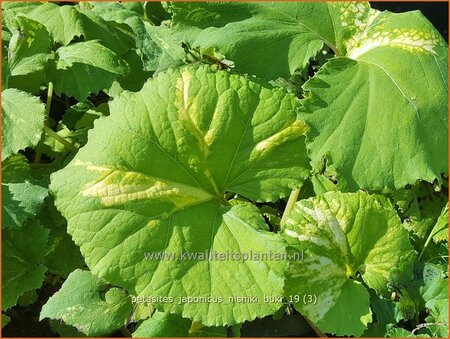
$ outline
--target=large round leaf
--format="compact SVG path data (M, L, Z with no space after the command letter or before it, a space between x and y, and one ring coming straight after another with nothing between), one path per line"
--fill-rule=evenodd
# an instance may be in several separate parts
M304 86L307 98L303 101L305 114L304 118L311 127L308 137L308 146L314 166L321 166L325 160L336 169L343 188L355 191L359 187L367 189L399 188L423 179L431 182L443 172L447 172L448 126L448 78L447 45L427 20L418 12L398 14L376 12L361 26L366 28L347 41L347 56L332 59L312 78Z
M304 261L291 261L286 286L286 295L310 295L315 302L305 304L303 299L294 306L318 325L322 331L341 335L361 335L372 317L369 305L369 294L361 283L360 278L370 287L375 289L379 293L386 293L391 271L402 265L409 265L412 248L406 231L391 204L383 196L372 196L361 192L353 193L330 192L320 196L297 202L294 208L288 216L283 234L290 245L288 252L305 251Z
M284 243L280 236L270 232L256 208L250 205L229 206L223 195L229 190L256 201L274 201L289 194L292 188L300 185L309 172L304 139L305 125L296 119L298 103L295 97L280 89L274 89L226 72L214 72L208 67L189 67L164 73L149 81L138 94L126 92L111 103L111 116L97 121L86 145L66 168L53 175L51 188L56 195L56 204L68 220L68 230L81 250L93 273L127 289L133 294L144 296L171 296L175 301L157 305L161 308L209 325L234 324L273 313L281 304L265 303L262 296L282 296L286 261L269 260L267 253L286 253ZM248 255L266 253L260 260L214 259L214 253ZM180 297L223 297L223 302L178 303ZM244 303L228 298L241 295L259 297L257 303ZM210 255L214 260L182 259L182 253ZM157 252L175 255L175 259L149 258Z

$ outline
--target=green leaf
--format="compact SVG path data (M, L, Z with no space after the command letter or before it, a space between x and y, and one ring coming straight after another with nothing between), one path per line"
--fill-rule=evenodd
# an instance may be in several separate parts
M147 32L143 16L132 10L127 8L126 4L120 3L107 3L97 2L91 11L92 11L107 21L122 23L128 25L132 30L136 38L136 46L141 55L145 71L154 71L158 64L158 58L161 53L161 49Z
M2 88L4 88L8 87L6 84L8 77L9 70L8 69L8 47L11 35L10 31L2 30L1 35L2 33L1 49L2 47L2 61L1 59L2 65L2 70L1 74L2 78Z
M95 40L101 40L103 45L117 53L121 54L133 46L133 40L130 32L119 24L107 22L100 17L89 11L81 10L78 7L69 5L59 5L52 3L43 3L31 7L27 6L11 8L9 12L11 16L21 13L26 16L34 20L39 22L47 28L55 42L61 43L65 46L72 42L78 38L83 38L84 41Z
M336 191L338 190L335 184L330 179L323 175L319 174L315 174L310 177L314 192L316 195L320 195L330 191Z
M375 315L376 315L377 323L381 325L385 332L386 325L392 324L396 324L398 320L397 317L395 306L394 302L388 299L378 297L374 294L371 294L371 307Z
M448 170L447 159L448 108L447 45L430 23L418 12L395 14L387 12L376 12L363 23L367 27L363 32L348 40L347 57L334 58L327 62L322 69L303 86L307 96L303 102L304 118L311 127L308 137L308 147L314 168L326 158L328 164L335 166L342 189L353 190L360 188L375 190L400 188L421 179L431 182Z
M85 101L87 102L79 102L67 109L62 120L62 124L67 126L70 130L90 129L94 127L94 121L99 118L109 115L109 106L105 103L100 104L96 108L91 102Z
M76 246L71 238L67 233L66 229L62 227L50 230L49 241L51 245L48 250L49 252L46 257L45 264L51 271L63 277L67 277L72 271L78 268L83 268L85 264L83 258L80 253L78 246Z
M42 3L38 6L34 7L31 11L27 7L25 15L43 24L52 35L53 39L57 42L67 45L76 37L80 37L84 33L82 17L76 8L72 6L61 6L51 3Z
M8 78L8 88L13 88L38 96L42 93L41 92L45 86L45 70L40 70L33 73L22 75L13 76Z
M410 231L419 238L425 238L436 224L441 213L445 207L448 201L447 193L443 191L440 192L435 190L432 184L421 181L415 185L394 191L392 196L394 202L398 207L406 229Z
M36 216L44 204L44 200L48 195L48 189L32 176L32 172L26 159L21 155L9 157L2 165L2 228L19 228L30 218Z
M14 83L14 79L10 77L29 75L39 73L34 87L38 87L44 83L44 78L42 72L47 62L51 55L51 42L49 34L44 26L37 22L23 16L17 16L15 19L15 28L9 44L8 53L8 62L7 71L8 75L7 84L10 85L10 79Z
M369 294L365 287L359 281L351 281L347 280L343 285L340 285L340 291L331 288L328 292L333 296L333 307L326 313L324 317L316 322L316 325L324 332L340 335L349 335L360 336L367 327L367 324L372 321L372 313L370 309Z
M447 204L443 209L436 223L431 232L433 240L436 242L447 241L448 243L448 238L449 228L448 230L449 223L448 206L448 202Z
M286 288L286 295L311 295L316 302L306 303L304 298L294 304L303 314L317 324L322 331L340 335L361 335L371 320L371 312L369 306L369 294L359 279L382 295L386 291L392 268L398 267L411 254L412 248L408 238L408 232L404 230L396 213L389 201L382 196L370 195L360 191L356 193L329 192L319 196L297 202L294 208L288 216L283 234L290 245L288 252L292 258L295 253L305 249L304 260L300 261L291 260Z
M67 277L72 271L85 266L84 260L81 254L78 246L76 246L68 233L65 220L54 206L52 200L50 200L52 203L47 203L46 207L41 211L40 217L41 223L50 230L49 237L49 244L45 260L45 264L51 272L63 277Z
M430 316L427 318L427 322L433 323L431 330L436 333L438 337L448 337L448 321L449 317L448 312L448 278L444 279L435 279L430 282L425 287L421 289L422 294L426 307L429 311Z
M50 64L47 75L47 80L53 82L55 91L58 95L64 94L75 97L78 101L83 101L92 93L97 94L100 90L109 89L114 80L119 76L124 75L129 71L129 67L126 62L111 50L107 48L97 41L89 41L72 44L66 47L60 47L56 52L56 58L55 62Z
M2 16L8 10L15 9L19 9L19 7L22 11L26 9L31 10L35 8L37 6L39 6L39 3L33 2L11 2L7 1L9 2L2 2L1 6L2 10Z
M9 316L5 314L2 313L1 315L2 317L1 321L2 327L2 329L11 322L11 320Z
M29 306L34 303L38 300L38 295L36 290L30 290L26 292L23 295L18 298L17 305L24 307Z
M96 15L89 10L80 10L83 16L84 27L84 31L83 35L86 41L95 40L101 41L103 45L117 54L120 55L124 54L132 48L135 48L135 39L132 32L128 26L114 22L107 22L100 17Z
M4 229L2 233L2 309L5 310L15 305L19 297L29 290L40 288L43 280L46 269L42 264L46 251L48 231L36 222L29 222L18 230Z
M397 302L395 306L396 315L396 319L405 321L408 320L413 319L416 313L417 311L418 313L418 308L414 299L414 295L409 292L408 290L402 288L401 292L401 296L399 302Z
M107 92L110 97L115 97L125 90L136 92L140 90L148 79L152 77L152 72L143 71L143 65L141 57L138 54L138 50L131 50L123 57L124 59L130 67L130 71L124 76L118 78Z
M6 29L12 32L15 28L16 24L15 18L20 14L24 14L30 12L40 5L38 2L1 2L2 14L2 29Z
M77 328L73 326L67 325L63 322L59 320L54 320L50 319L49 323L50 327L53 332L58 334L61 337L86 337L86 335L80 332L79 332Z
M407 329L401 328L393 327L386 333L386 337L391 338L428 338L431 336L424 334L414 335L411 331L405 330Z
M143 64L140 71L155 71L159 72L166 69L172 65L179 64L184 57L185 53L180 43L174 38L170 29L165 26L154 26L145 21L141 14L135 11L126 3L96 2L91 11L102 17L105 21L122 23L128 25L132 30L135 36L136 45Z
M10 21L9 26L13 32L12 37L9 31L2 30L2 80L3 88L16 88L32 94L39 95L41 90L41 86L45 85L44 68L51 54L51 41L48 33L45 28L39 23L19 14L9 18L10 13L5 16L5 21Z
M146 320L141 323L133 334L133 338L172 337L187 337L191 323L190 319L185 319L177 315L173 314L169 314L157 311L151 318Z
M223 3L215 2L209 3L203 2L187 3L176 2L172 3L174 28L180 38L189 43L194 47L204 48L214 47L228 59L234 62L237 70L270 79L292 75L296 69L304 69L308 64L310 59L326 45L339 53L344 49L343 40L355 29L353 22L362 20L369 7L367 3L355 4L343 4L319 2L257 2ZM346 26L339 25L340 21L345 22Z
M17 89L10 88L2 91L2 161L8 157L27 147L32 147L36 146L40 139L44 125L44 121L46 113L44 104L36 97Z
M172 17L171 16L166 10L166 5L160 2L146 2L145 5L145 9L146 15L149 21L153 23L154 25L159 26L164 20L168 20Z
M300 186L309 173L304 143L305 125L296 119L297 99L290 94L227 72L214 72L207 66L171 70L146 83L139 93L125 92L110 104L111 115L97 121L87 143L66 168L53 174L51 187L56 197L56 205L68 221L68 231L79 246L92 272L138 296L166 296L175 298L173 303L157 303L158 309L183 315L208 326L234 324L273 313L281 306L279 302L263 303L263 296L280 296L283 292L285 261L268 260L267 255L258 261L226 260L208 260L204 252L223 253L285 253L283 239L278 235L268 232L268 228L256 207L244 205L229 206L224 199L225 192L231 191L257 201L275 201L288 195L292 188ZM223 302L178 303L179 297L223 297ZM145 260L145 254L155 252L175 253L177 260ZM244 294L259 297L259 303L249 304L236 302L228 298ZM181 255L186 252L203 254L203 260L182 260Z
M146 33L151 36L153 40L158 46L160 50L157 60L157 66L154 73L158 73L166 70L170 67L180 65L182 64L186 56L185 52L180 41L172 34L172 30L164 25L158 26L153 26L145 22Z
M105 335L109 334L125 325L132 308L130 297L123 290L116 288L110 288L103 282L94 276L88 271L77 270L71 273L58 292L53 295L42 308L40 316L40 320L46 318L57 319L61 319L67 324L75 327L81 332L89 336Z
M152 305L151 303L143 302L141 303L137 303L133 305L133 311L131 316L130 317L130 322L134 322L136 323L142 320L145 320L152 316L153 313L155 313L155 309Z

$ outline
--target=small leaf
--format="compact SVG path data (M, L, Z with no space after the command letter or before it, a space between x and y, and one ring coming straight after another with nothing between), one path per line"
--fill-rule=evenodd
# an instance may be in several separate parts
M52 35L53 39L57 42L67 45L76 37L80 37L84 33L82 17L75 7L71 6L61 6L51 3L42 3L30 11L27 9L26 15L32 19L37 21L44 25Z
M435 324L429 327L439 337L448 337L449 332L448 323L449 316L448 311L448 278L443 279L438 277L438 278L428 282L421 290L422 295L425 302L425 306L429 311L430 316L427 318L427 322Z
M36 216L44 204L44 200L48 195L48 189L36 180L33 176L27 160L21 155L9 157L2 165L2 173L3 177L2 184L2 228L20 228L28 219Z
M3 229L2 235L2 309L5 310L15 305L19 297L23 295L26 291L37 289L41 287L46 269L42 264L46 252L48 231L36 222L29 222L19 230Z
M37 72L43 70L47 62L51 55L51 42L49 34L44 26L37 22L23 16L16 16L15 21L16 26L9 43L8 54L9 63L8 66L9 75L12 76L25 75Z
M88 336L108 335L109 334L125 325L132 309L131 300L122 290L118 294L115 287L112 299L102 300L101 296L101 292L107 288L107 285L95 277L88 271L77 270L71 273L58 292L53 295L42 308L40 316L41 320L45 318L57 319L61 319L67 324L75 327L80 331ZM111 289L105 293L110 293Z
M36 146L40 139L44 126L44 120L46 113L45 106L38 98L20 90L11 88L2 91L2 161L8 157L27 147L32 147Z
M436 242L447 241L448 243L448 235L449 231L448 227L449 223L448 206L448 202L447 205L443 208L441 213L436 223L431 232L433 240Z
M185 59L186 55L181 43L172 33L172 30L167 27L163 25L159 26L153 26L145 22L146 33L152 37L153 41L158 45L160 49L160 53L157 54L157 66L155 70L156 74L163 71L167 70L169 67L183 64L183 60Z
M447 193L434 191L432 184L421 181L419 183L393 192L393 202L398 206L403 222L405 228L416 236L424 239L429 235L430 231L437 223L438 219L442 212L445 213L445 207L448 201Z
M142 61L140 72L144 74L149 71L154 71L159 72L167 69L169 66L179 64L186 54L181 46L181 42L177 41L169 28L163 25L159 26L154 26L147 22L140 13L137 12L126 3L96 2L91 11L105 20L109 22L114 22L128 25L134 33L137 51ZM149 3L145 6L154 6Z
M51 63L47 75L47 80L54 83L55 92L59 95L64 92L66 95L75 97L78 101L83 101L92 93L96 94L101 90L109 89L114 80L119 76L124 75L129 71L129 67L125 61L118 56L111 50L107 48L97 41L89 41L72 44L66 47L60 47L56 52L57 56L55 62Z

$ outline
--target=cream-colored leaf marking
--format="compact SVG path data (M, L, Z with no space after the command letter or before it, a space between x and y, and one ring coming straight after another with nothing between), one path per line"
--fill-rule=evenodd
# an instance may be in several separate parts
M209 148L210 144L207 142L212 139L208 132L204 133L199 127L199 121L196 120L201 116L195 113L198 108L197 102L195 96L190 96L190 87L192 79L192 75L188 70L184 70L181 74L181 78L177 78L176 89L176 95L175 106L177 107L179 114L179 119L190 132L198 141L199 146L204 157L207 158L210 152Z
M348 2L330 2L329 6L339 7L340 21L342 26L346 27L350 30L364 30L365 26L364 21L365 23L367 13L369 9L368 3Z
M322 207L309 208L304 205L296 205L295 208L296 212L300 215L307 215L317 222L317 224L305 224L303 227L303 234L298 234L297 232L290 230L285 230L286 235L296 238L300 241L308 241L318 246L324 247L326 249L330 249L333 247L337 247L342 254L342 257L348 261L349 257L349 250L346 236L343 230L343 226L346 220L339 220L332 212L328 210L326 205ZM324 229L332 234L333 243L328 239L315 236L318 228L320 229ZM288 218L286 224L295 226L295 220Z
M291 230L285 230L286 235L297 239L301 242L310 242L315 244L315 245L329 249L332 247L332 244L326 239L304 234L299 234Z
M268 138L257 143L251 157L252 159L254 156L258 157L263 156L267 153L271 152L274 148L279 146L280 144L288 142L289 140L293 140L304 134L307 130L307 126L304 122L296 119L293 123L291 123L280 131L274 134Z
M342 26L349 30L351 35L344 43L347 50L347 56L350 51L354 49L357 45L365 36L370 27L375 21L378 16L381 12L377 10L370 8L368 4L365 6L360 3L352 3L350 6L350 10L347 9L341 10L341 15L340 17ZM352 14L348 14L349 11Z
M100 198L102 203L106 206L111 206L121 204L125 204L132 201L141 200L160 200L170 202L177 208L181 208L200 203L214 198L211 194L199 188L155 177L141 173L122 170L99 166L87 165L85 170L98 172L102 175L100 179L87 184L80 193L85 197L93 197Z
M398 29L388 30L377 21L377 28L373 25L378 17L382 12L374 9L370 9L367 4L357 3L336 3L335 6L339 6L340 10L340 20L342 26L349 30L351 37L344 42L347 50L347 55L349 58L356 59L365 53L377 47L386 46L404 49L412 52L423 53L435 53L434 47L440 43L439 36L432 32L427 32L410 29Z
M355 59L375 48L385 46L400 48L411 52L422 53L430 53L435 54L434 48L440 43L440 39L436 34L417 30L405 30L395 29L391 31L378 31L371 33L371 37L366 37L358 44L348 53L348 57Z

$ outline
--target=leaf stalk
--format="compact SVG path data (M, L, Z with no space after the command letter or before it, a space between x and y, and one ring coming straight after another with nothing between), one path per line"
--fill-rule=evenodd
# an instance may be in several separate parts
M294 205L298 198L300 191L300 189L298 188L293 190L292 190L282 216L280 223L280 229L282 229L284 227L287 217L290 213Z
M47 93L46 110L46 114L44 124L44 130L42 131L40 140L36 147L36 151L35 156L34 163L40 163L42 155L42 149L45 136L45 127L47 127L47 120L49 116L50 112L52 99L53 95L53 82L49 82L48 87Z

